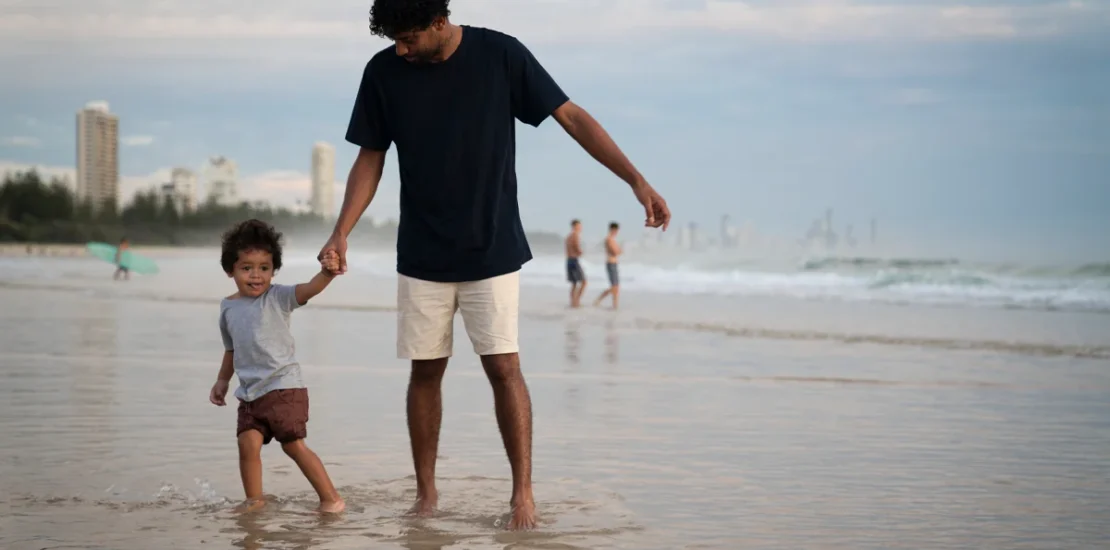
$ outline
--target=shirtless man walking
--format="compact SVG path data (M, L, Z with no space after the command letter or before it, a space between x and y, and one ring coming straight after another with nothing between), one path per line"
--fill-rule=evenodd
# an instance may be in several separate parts
M606 269L610 285L594 302L594 306L599 306L608 295L612 295L613 309L617 309L619 300L619 282L618 259L622 252L620 245L616 239L619 229L619 224L613 221L609 226L609 231L605 243L607 258Z
M567 280L571 283L570 294L570 307L577 309L580 305L581 297L584 293L587 283L580 261L582 255L581 242L581 222L576 219L571 222L572 231L566 238L565 245L567 258L566 262Z

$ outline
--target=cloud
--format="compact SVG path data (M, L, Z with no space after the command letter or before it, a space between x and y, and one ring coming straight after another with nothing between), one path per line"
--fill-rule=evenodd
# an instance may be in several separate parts
M127 136L122 138L121 141L123 145L131 147L142 147L151 145L155 140L154 136L144 135L135 135L133 136Z
M41 145L41 140L35 137L23 136L13 136L4 138L3 143L5 146L14 147L37 147Z
M866 0L743 2L724 0L677 2L670 0L554 0L523 2L516 0L485 0L458 3L452 6L455 21L497 28L521 36L530 42L575 43L594 40L611 44L633 39L664 40L669 33L717 33L794 41L1003 39L1050 36L1110 27L1110 6L1073 1L970 5L958 5L948 2L895 3ZM372 37L367 28L368 4L367 0L335 0L325 3L279 0L257 3L194 0L190 2L151 2L108 0L87 0L75 5L57 0L32 3L0 0L0 44L6 44L14 54L53 44L72 51L101 50L115 46L121 53L138 41L152 46L131 55L162 52L257 51L260 41L308 56L319 54L309 45L328 43L337 51L365 56L367 46L385 46L385 41Z

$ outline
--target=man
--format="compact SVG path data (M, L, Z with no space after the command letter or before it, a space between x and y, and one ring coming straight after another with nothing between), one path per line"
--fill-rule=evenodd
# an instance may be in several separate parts
M320 254L335 250L340 258L340 273L346 272L347 237L376 193L388 148L396 142L401 183L397 250L398 290L398 356L412 361L407 398L407 417L417 484L414 514L430 514L436 507L435 469L442 410L440 385L453 347L453 315L461 310L467 333L493 388L496 416L513 475L509 529L533 529L536 519L531 477L532 425L530 396L520 369L517 342L519 270L532 256L519 218L515 164L515 119L536 127L550 115L591 155L628 183L646 212L646 226L667 228L671 216L666 204L588 112L573 104L526 47L513 37L483 28L455 25L449 21L448 0L374 0L369 24L373 33L393 40L394 46L377 53L366 65L345 138L361 148L349 174L344 201L334 232Z
M571 222L572 232L567 236L565 244L567 259L566 263L567 279L571 283L570 296L570 307L579 308L581 297L585 290L587 283L580 261L582 254L580 238L581 232L581 222L576 219Z
M611 294L612 297L613 309L617 309L619 300L619 283L618 258L622 252L621 247L616 239L619 229L619 224L613 221L609 226L609 231L605 243L606 252L607 256L606 269L610 285L594 302L594 306L599 306L604 299Z

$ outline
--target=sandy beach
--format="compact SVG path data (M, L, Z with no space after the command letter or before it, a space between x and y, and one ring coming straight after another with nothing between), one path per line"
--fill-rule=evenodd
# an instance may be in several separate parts
M1110 412L1110 316L1096 312L934 307L760 296L685 295L639 289L630 282L622 312L564 309L565 289L547 284L541 258L523 278L522 360L534 403L536 493L542 524L534 534L503 532L510 483L487 384L464 338L457 340L444 388L445 411L439 468L442 513L424 521L402 517L415 495L403 409L407 366L394 357L391 264L365 253L355 270L294 316L294 334L312 400L308 442L326 463L350 510L338 519L314 515L314 493L278 447L264 449L265 489L274 499L267 512L242 517L230 511L241 497L234 438L235 408L214 408L206 399L221 356L216 305L229 285L211 251L157 253L163 272L121 284L111 281L111 266L88 258L10 257L0 260L0 441L0 533L0 547L16 550L69 547L124 550L154 548L1000 548L1094 548L1103 542L1110 519L1110 446L1104 437ZM291 256L278 280L293 283L310 272L311 263Z

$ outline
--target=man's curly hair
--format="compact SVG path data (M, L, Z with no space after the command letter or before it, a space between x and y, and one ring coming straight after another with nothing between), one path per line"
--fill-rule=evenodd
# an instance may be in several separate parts
M374 0L370 13L370 29L374 35L392 39L399 34L424 29L430 26L437 17L447 17L451 14L448 5L451 0Z
M273 270L278 271L282 265L282 234L269 224L256 219L251 219L237 224L223 234L222 239L221 266L228 275L232 272L241 252L258 251L269 252L272 256Z

